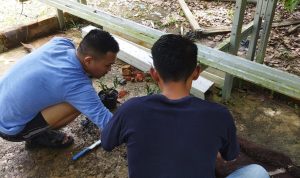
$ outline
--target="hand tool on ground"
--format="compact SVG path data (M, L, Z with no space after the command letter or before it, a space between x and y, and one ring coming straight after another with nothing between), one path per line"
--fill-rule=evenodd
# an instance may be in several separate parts
M73 162L74 161L78 159L84 155L98 146L102 145L101 144L101 140L98 140L98 141L91 145L92 146L87 147L72 157Z

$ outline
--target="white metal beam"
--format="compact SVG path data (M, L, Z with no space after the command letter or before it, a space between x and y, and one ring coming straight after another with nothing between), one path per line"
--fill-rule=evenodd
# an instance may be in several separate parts
M150 52L143 50L142 48L132 44L126 40L119 37L115 35L113 35L120 47L120 51L118 54L118 58L127 63L145 72L148 72L153 65L153 61ZM200 76L197 80L193 82L192 87L191 93L196 96L200 98L205 99L205 94L213 84L214 83ZM92 26L88 26L83 28L82 29L82 34L83 38L90 30L96 29L96 27Z

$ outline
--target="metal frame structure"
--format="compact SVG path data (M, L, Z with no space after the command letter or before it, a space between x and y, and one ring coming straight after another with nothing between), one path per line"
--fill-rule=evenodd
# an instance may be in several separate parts
M300 77L295 75L254 62L237 56L220 51L220 50L211 48L197 43L198 49L198 60L204 65L218 69L231 75L283 94L300 100ZM104 29L114 34L145 47L150 48L157 39L165 33L155 29L150 28L132 21L118 17L94 8L69 0L39 0L58 9L69 13L104 27ZM244 37L246 33L239 33L239 37ZM244 0L237 0L237 4L240 3L242 4ZM266 1L271 1L275 2L277 0L263 0ZM247 34L252 27L246 30ZM228 49L233 48L228 45L224 45L229 47ZM240 29L236 28L237 32ZM272 21L272 18L268 19ZM241 20L235 20L239 22ZM225 50L227 47L223 47Z

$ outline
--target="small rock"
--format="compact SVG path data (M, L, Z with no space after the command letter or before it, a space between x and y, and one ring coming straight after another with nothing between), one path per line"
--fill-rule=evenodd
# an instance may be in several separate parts
M69 171L75 170L74 169L74 165L70 165L68 169L69 169Z
M130 76L132 73L131 66L129 65L126 65L122 66L121 70L122 68L122 75L125 76Z
M144 80L144 74L142 73L137 73L135 77L135 80L138 82L143 82Z
M125 90L121 90L120 92L119 90L118 97L118 98L122 98L127 95L128 92Z
M127 75L129 76L123 76L123 79L127 81L131 81L132 79L131 75Z

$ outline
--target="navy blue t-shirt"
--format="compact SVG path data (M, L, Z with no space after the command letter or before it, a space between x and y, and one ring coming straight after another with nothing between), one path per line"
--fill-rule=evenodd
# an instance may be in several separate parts
M108 123L102 132L102 147L106 150L110 151L122 143L126 143L127 147L129 174L129 178L211 178L215 177L215 165L217 153L220 152L223 158L228 161L236 158L239 152L239 147L236 136L236 129L230 112L224 107L218 104L199 99L191 96L176 100L171 100L163 95L154 95L150 96L132 98L121 106Z

